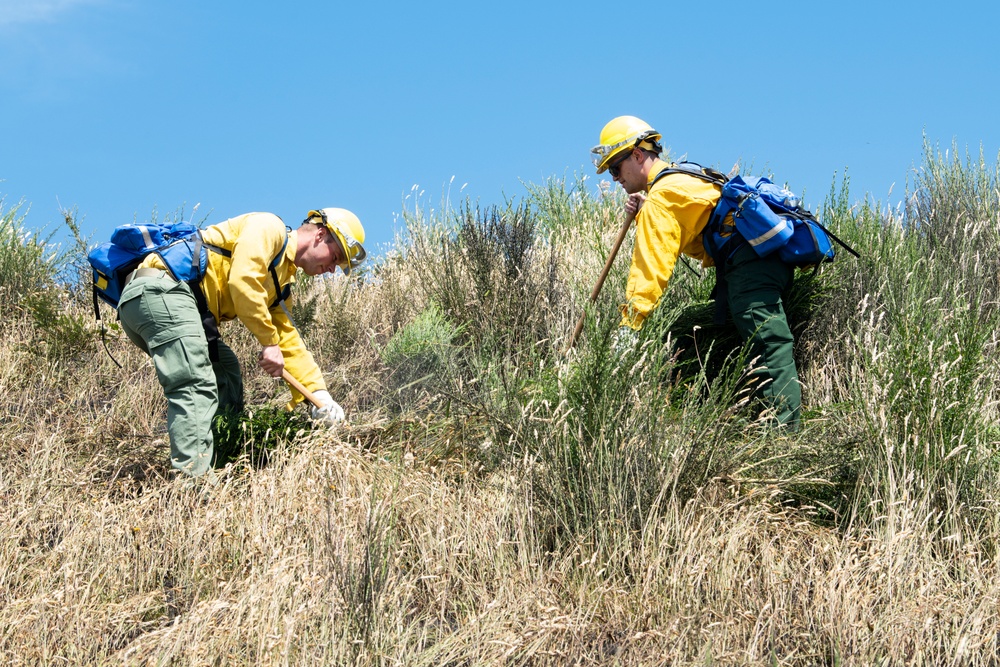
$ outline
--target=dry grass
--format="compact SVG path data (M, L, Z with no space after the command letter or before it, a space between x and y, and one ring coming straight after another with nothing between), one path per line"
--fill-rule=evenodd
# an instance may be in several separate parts
M740 491L719 481L686 503L671 501L637 534L620 541L630 551L605 559L583 545L560 553L545 552L536 541L530 483L515 468L480 478L447 461L432 469L415 462L392 462L360 445L369 437L364 428L350 428L294 443L267 469L236 468L209 499L184 492L177 483L155 477L106 479L101 457L81 462L59 429L38 429L21 443L27 456L6 469L2 491L7 509L0 534L5 570L1 577L0 652L8 664L616 664L990 664L1000 658L996 638L1000 575L974 535L960 531L938 541L926 507L905 497L870 526L839 531L816 525L805 510L782 507L779 493L761 487Z
M568 360L560 354L617 227L616 200L583 198L562 184L533 192L541 220L517 272L491 258L487 236L471 260L448 222L414 210L410 237L363 282L315 282L316 312L307 339L352 424L280 441L265 467L237 461L210 495L188 491L168 470L163 398L147 359L112 331L111 349L124 367L118 370L97 346L55 356L38 341L54 342L25 309L9 309L0 346L0 490L0 662L17 665L992 665L1000 663L1000 515L997 471L997 310L993 294L969 287L985 269L971 258L991 255L997 205L980 202L963 238L947 235L947 220L924 225L935 248L951 248L944 276L920 239L895 213L833 201L827 215L867 260L836 264L824 277L833 298L800 335L809 420L803 432L788 436L765 431L741 408L739 377L679 379L674 345L648 337L634 355L615 360L606 350L626 261L618 263L578 351ZM449 366L406 402L387 395L394 376L381 353L390 340L434 304L461 330ZM705 298L707 280L681 269L662 307L676 310ZM247 404L282 405L288 390L247 367ZM484 275L515 295L546 295L536 309L496 297ZM242 359L253 359L254 342L235 325L223 333ZM937 161L930 182L962 189ZM86 314L85 305L69 303L67 313ZM944 215L927 193L919 202Z

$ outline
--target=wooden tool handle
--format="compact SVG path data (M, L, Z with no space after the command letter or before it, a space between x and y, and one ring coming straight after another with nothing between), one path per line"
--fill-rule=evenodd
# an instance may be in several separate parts
M595 303L599 294L608 275L619 250L635 217L635 214L627 215L621 228L607 260L603 270L597 281L590 297L590 303ZM571 350L575 345L583 329L586 317L586 309L580 317L566 351Z
M282 372L282 377L288 384L300 393L313 405L318 408L324 408L325 406L319 402L317 398L308 390L285 369L283 367Z

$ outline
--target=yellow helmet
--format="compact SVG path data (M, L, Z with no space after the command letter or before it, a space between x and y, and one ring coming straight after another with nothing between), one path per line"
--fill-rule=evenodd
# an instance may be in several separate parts
M324 226L334 235L343 251L345 261L338 265L345 275L350 275L351 270L358 267L366 258L366 252L362 244L365 239L364 229L358 217L349 210L341 208L323 208L309 211L305 222L315 222ZM313 220L319 218L318 222Z
M630 152L635 148L640 146L659 153L662 149L658 141L662 136L645 122L635 116L619 116L607 123L602 130L600 136L600 144L594 147L591 151L598 174L604 173L616 157L627 151Z

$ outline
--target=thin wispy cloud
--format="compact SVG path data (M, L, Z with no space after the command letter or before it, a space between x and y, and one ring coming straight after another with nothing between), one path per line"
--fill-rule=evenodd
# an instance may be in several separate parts
M106 4L108 0L0 0L0 27L12 25L55 21L76 8Z

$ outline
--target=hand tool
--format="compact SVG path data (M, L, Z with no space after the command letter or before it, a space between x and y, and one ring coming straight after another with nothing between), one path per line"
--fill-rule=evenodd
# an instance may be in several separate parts
M635 217L634 213L626 215L625 219L602 272L591 294L590 299L591 304L595 303L599 294L608 275L618 252ZM581 315L566 350L566 354L574 347L583 329L586 316L586 309Z

